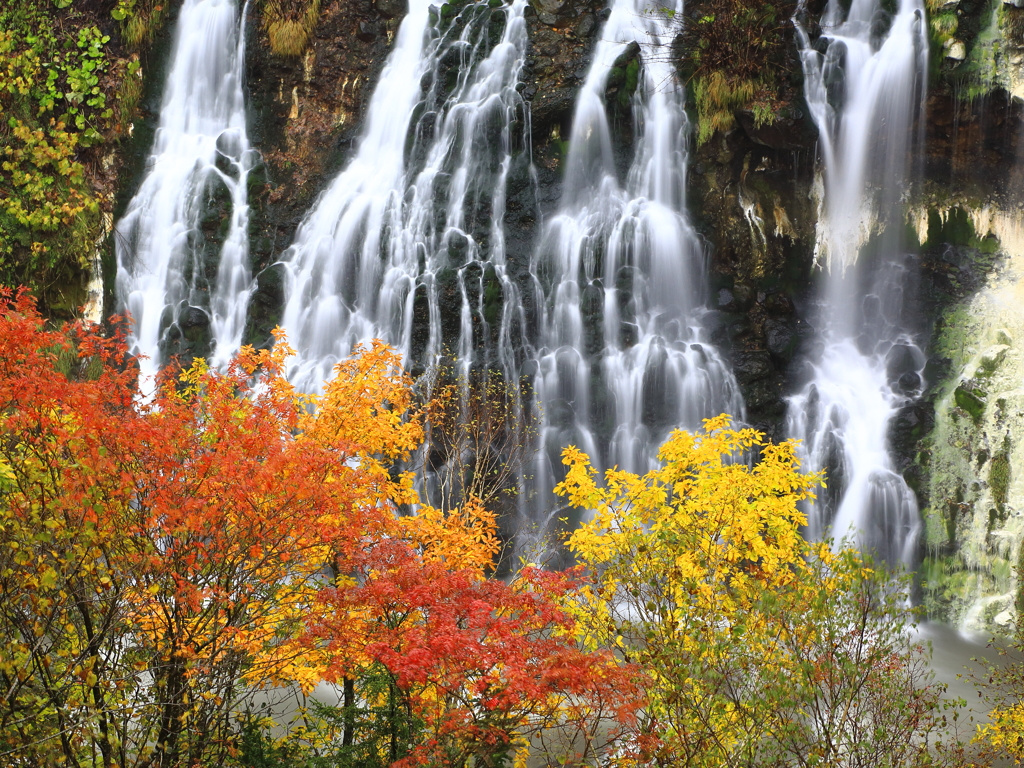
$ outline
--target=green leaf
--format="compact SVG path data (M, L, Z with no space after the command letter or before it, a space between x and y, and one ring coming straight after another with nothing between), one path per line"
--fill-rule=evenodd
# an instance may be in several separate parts
M52 568L48 568L40 577L39 582L40 587L47 589L51 589L55 587L57 583L57 572Z

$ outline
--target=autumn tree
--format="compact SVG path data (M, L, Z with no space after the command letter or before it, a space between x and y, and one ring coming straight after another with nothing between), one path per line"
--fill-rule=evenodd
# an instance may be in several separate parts
M922 649L914 647L904 588L847 549L834 555L828 545L808 544L799 533L806 521L797 504L811 496L819 478L800 474L792 442L773 445L752 429L731 429L727 416L706 420L703 434L674 433L660 450L661 466L642 476L611 469L600 486L586 456L574 448L566 449L567 478L555 489L595 515L568 538L569 548L591 573L593 593L577 610L587 641L594 647L616 647L651 677L648 702L637 724L632 747L633 764L663 766L904 766L936 764L931 741L944 725L941 687L931 683Z
M129 650L115 646L128 607L124 588L112 563L126 539L118 533L119 521L106 510L130 506L131 487L101 487L104 478L116 476L118 469L97 426L114 424L133 410L129 376L120 371L117 344L108 345L93 337L74 339L46 329L27 296L0 295L0 570L0 764L15 765L75 764L83 749L99 755L101 764L114 764L118 745L116 721L131 713L113 698L131 695L134 676L123 674L120 661ZM81 472L65 472L78 464Z
M411 391L393 352L378 344L343 364L318 403L294 392L282 374L290 350L281 342L271 351L245 350L224 374L208 370L200 363L177 377L166 376L152 401L138 402L123 340L103 340L94 330L79 326L68 335L47 330L28 297L3 295L0 307L0 414L3 419L0 461L0 640L4 648L0 666L0 756L5 764L192 765L223 760L233 747L233 713L262 685L277 681L312 686L325 662L294 642L324 582L325 568L371 539L386 537L395 522L395 506L413 499L411 477L389 472L420 440L419 424L406 418Z
M602 753L632 718L641 699L634 667L620 664L608 649L582 650L575 639L575 621L560 603L580 587L574 574L524 569L509 583L488 577L498 550L495 516L473 499L447 513L428 507L400 520L397 535L368 544L359 557L348 561L349 573L320 594L325 607L309 627L308 640L330 659L324 679L341 684L350 680L354 695L340 708L319 706L304 720L297 740L306 744L285 748L341 766L435 766L501 765L515 756L546 749L588 760Z
M978 728L975 743L994 764L1024 763L1024 632L1022 628L1021 617L1024 610L1024 584L1022 572L1024 565L1024 549L1022 549L1016 567L1018 590L1015 603L1016 619L1009 637L993 637L989 643L989 647L996 657L977 659L982 668L972 670L970 676L984 698L991 707L988 717L989 721Z

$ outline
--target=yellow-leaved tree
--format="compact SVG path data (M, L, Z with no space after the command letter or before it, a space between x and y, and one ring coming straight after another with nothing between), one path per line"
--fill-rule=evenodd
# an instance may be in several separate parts
M590 590L577 608L580 631L593 647L614 647L649 675L648 697L631 740L623 747L621 764L668 766L896 766L929 765L956 758L955 749L935 745L934 736L943 724L943 687L931 683L924 654L913 642L904 586L848 548L834 553L828 544L812 544L802 539L800 502L812 498L820 477L800 473L793 441L774 445L753 429L734 429L725 415L705 421L703 434L676 431L660 449L661 466L641 476L613 469L605 473L601 484L586 455L571 446L563 453L568 475L555 489L576 506L592 511L592 517L568 537L568 547L590 573Z

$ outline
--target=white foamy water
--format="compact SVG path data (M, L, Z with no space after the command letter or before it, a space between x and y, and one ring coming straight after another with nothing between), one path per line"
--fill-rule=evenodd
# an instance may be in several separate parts
M705 262L703 249L686 216L685 197L689 132L684 107L685 92L666 49L678 29L666 10L642 0L614 0L585 82L577 98L560 210L545 228L532 266L541 313L534 395L541 418L540 447L532 472L535 494L525 499L528 518L542 522L555 504L548 492L561 475L560 452L569 443L586 450L596 465L644 472L655 464L657 449L673 428L697 429L703 419L725 411L742 418L743 404L735 380L713 346L702 339L700 322ZM634 44L640 45L640 79L632 104L638 141L626 179L618 179L613 155L612 135L604 98L613 65ZM684 7L679 1L669 6L678 19Z
M184 334L180 322L196 311L205 315L212 337L211 363L221 366L240 349L252 284L248 254L247 175L255 159L247 135L243 87L244 43L241 18L235 0L186 0L179 16L156 137L143 182L116 228L117 279L116 288L119 305L133 317L129 340L133 353L149 358L141 362L141 385L145 392L163 361L162 346ZM203 217L215 198L229 209L229 217L214 280L209 279L204 257Z
M493 10L485 3L467 5L454 20L431 18L429 0L411 0L368 109L366 125L354 157L328 187L299 228L294 243L282 257L286 275L286 303L282 324L297 352L288 375L301 390L318 391L336 362L350 354L354 345L379 338L396 347L407 360L413 355L429 365L442 354L442 313L458 306L458 347L449 351L466 371L479 353L478 338L487 337L484 282L491 273L501 286L499 358L510 369L512 344L507 335L521 313L517 290L506 274L503 226L505 181L512 161L514 131L525 131L527 113L517 90L527 45L523 0ZM414 350L414 327L426 340Z
M807 101L817 127L824 192L819 208L817 262L824 269L817 326L822 350L811 362L810 382L789 403L789 433L803 440L804 469L827 471L830 487L809 511L811 536L854 537L862 549L870 549L889 561L911 562L921 527L915 496L891 462L888 427L899 409L922 392L925 357L902 324L903 288L906 271L899 235L914 141L914 121L923 108L928 44L921 0L900 0L894 15L883 10L881 0L853 0L847 14L837 0L830 0L821 22L821 39L814 44L798 22ZM861 251L870 239L873 252L867 265Z

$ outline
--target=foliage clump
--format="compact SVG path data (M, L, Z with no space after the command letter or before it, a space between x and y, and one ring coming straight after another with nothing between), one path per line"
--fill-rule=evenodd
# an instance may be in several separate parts
M272 51L278 55L286 57L297 57L304 52L319 18L320 8L320 0L266 0L263 9L263 25L268 35Z
M56 286L69 283L86 269L100 234L100 212L103 202L91 179L100 147L125 134L141 92L138 60L112 56L110 38L101 30L98 20L76 9L70 0L54 3L41 0L27 0L0 6L0 236L0 285L26 284L45 297Z
M1001 513L1007 503L1010 481L1011 466L1009 458L1009 438L1004 438L1003 448L993 458L989 468L988 481L993 500Z
M796 9L796 3L789 0L778 2L747 2L743 0L704 0L687 6L687 18L679 20L684 59L684 70L687 74L697 113L697 144L706 143L714 133L730 131L735 124L737 113L750 111L756 127L773 123L789 104L784 88L791 64L788 54L792 41L790 20Z
M905 766L940 765L959 754L958 747L938 754L934 739L944 733L943 686L931 682L924 650L913 643L904 587L849 548L833 552L828 544L810 544L799 535L805 520L797 504L811 496L818 478L799 473L793 442L773 445L752 429L732 429L724 415L706 422L704 435L676 432L661 449L662 466L642 476L610 469L599 485L587 458L573 447L566 451L567 477L557 488L574 505L594 510L594 518L568 537L569 547L591 573L591 600L580 607L579 619L591 644L617 648L649 676L647 699L632 731L633 765L739 766L842 765ZM753 452L758 461L743 460Z
M123 338L106 339L84 326L49 331L27 295L0 291L0 739L0 756L11 765L221 766L261 742L238 723L260 691L278 684L308 693L323 679L346 691L337 719L308 717L294 727L295 756L347 755L358 766L497 764L500 756L521 752L534 734L570 728L567 744L605 739L640 700L631 666L618 664L611 652L579 649L572 617L559 603L575 586L575 576L526 569L511 583L488 578L498 547L495 517L472 498L447 511L424 507L404 516L418 502L411 473L399 470L423 437L411 386L395 353L378 342L339 364L322 397L298 395L282 375L291 351L281 338L272 350L244 349L225 372L210 371L202 361L163 379L155 392L140 393Z
M119 22L124 43L131 48L137 49L152 42L162 23L166 0L118 0L117 4L111 12L111 17Z

